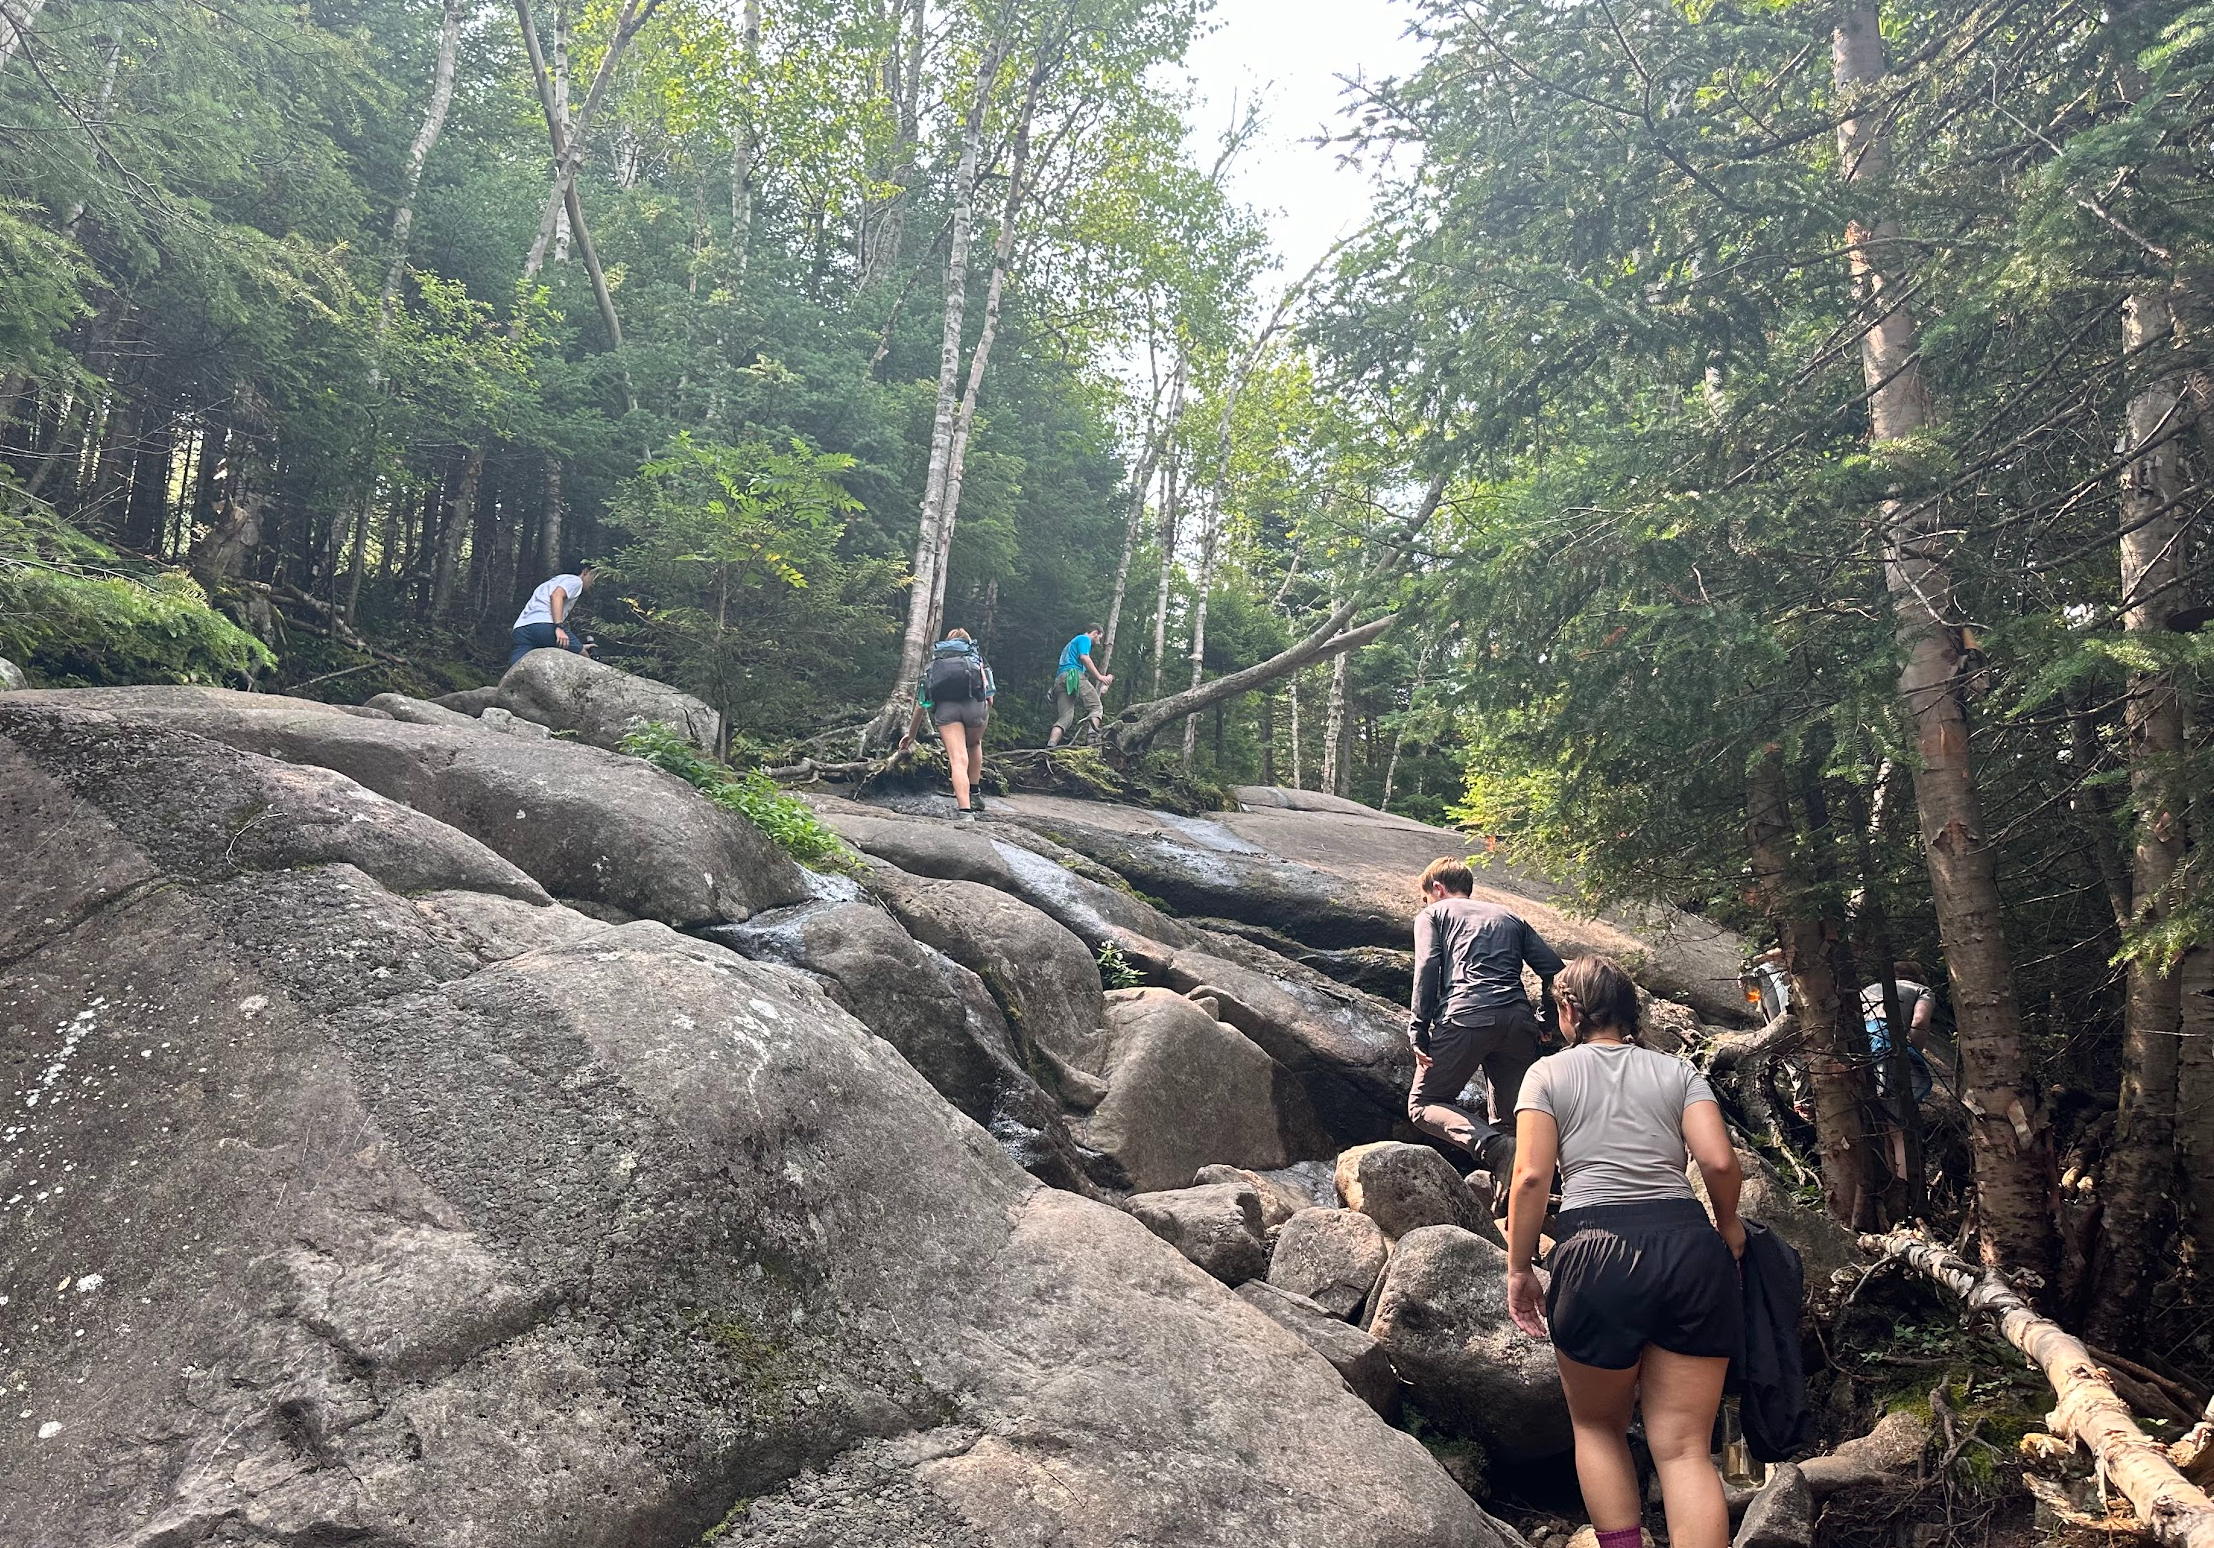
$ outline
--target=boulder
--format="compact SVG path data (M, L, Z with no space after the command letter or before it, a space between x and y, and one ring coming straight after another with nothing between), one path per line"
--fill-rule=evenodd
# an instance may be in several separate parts
M1504 1246L1490 1213L1442 1153L1424 1145L1385 1141L1348 1149L1338 1157L1335 1176L1338 1192L1346 1207L1372 1218L1389 1241L1426 1226L1455 1225Z
M1256 1277L1267 1267L1268 1257L1263 1241L1259 1199L1251 1188L1242 1184L1217 1184L1131 1195L1125 1207L1138 1221L1216 1279L1234 1287Z
M1598 1548L1599 1541L1596 1529L1588 1523L1566 1539L1565 1548ZM1656 1542L1650 1530L1640 1527L1640 1548L1656 1548Z
M1506 1306L1504 1251L1490 1242L1453 1225L1415 1229L1398 1241L1378 1292L1369 1331L1383 1346L1424 1414L1444 1428L1473 1436L1494 1461L1517 1463L1555 1456L1572 1448L1570 1423L1551 1344L1522 1333L1512 1322Z
M1267 1281L1277 1288L1309 1299L1335 1317L1350 1320L1357 1316L1383 1272L1391 1250L1376 1222L1366 1215L1345 1209L1308 1208L1296 1213L1282 1229L1268 1265Z
M1151 980L1184 993L1205 993L1217 999L1221 1018L1238 1027L1302 1082L1322 1124L1340 1147L1386 1138L1405 1122L1406 1093L1413 1077L1413 1056L1405 1035L1405 1012L1238 938L1201 932L1200 946L1149 949L1141 942L1123 948L1133 964Z
M555 895L686 928L743 920L760 910L795 904L810 895L803 871L748 821L713 805L682 781L638 760L559 740L530 745L470 728L405 724L300 699L206 688L166 687L55 691L23 699L21 705L90 708L133 723L166 725L289 762L327 768L481 841Z
M749 958L802 970L817 981L843 1009L893 1046L947 1101L988 1129L1012 1158L1044 1182L1086 1193L1128 1187L1128 1179L1111 1160L1079 1146L1067 1128L1060 1101L1045 1091L1023 1066L1004 1018L976 974L911 938L884 910L849 884L816 901L755 916L743 924L712 927L702 933Z
M1118 1159L1137 1188L1158 1190L1184 1186L1201 1166L1217 1163L1262 1170L1288 1161L1287 1142L1319 1143L1302 1105L1302 1093L1255 1044L1184 997L1159 989L1116 990L1106 997L1104 1019L1106 1095L1078 1128L1083 1144Z
M1097 962L1079 940L1038 910L992 887L978 883L917 878L880 862L867 865L863 883L914 937L979 975L1004 1013L1026 1061L1103 1077L1108 1063L1107 1038L1101 1026L1104 1005ZM1189 1178L1188 1166L1176 1177L1138 1186L1176 1186Z
M0 1541L36 1548L204 1543L376 1543L382 1548L590 1548L695 1542L724 1523L760 1543L1268 1542L1298 1548L1504 1548L1509 1542L1412 1440L1386 1427L1295 1339L1119 1212L1039 1185L808 979L647 921L607 928L557 906L451 884L410 900L334 849L364 824L244 823L298 771L163 727L60 722L8 705L0 722L1 790L40 835L0 877L0 917L40 932L0 981L0 1078L8 1082L0 1245L12 1420L0 1433Z
M24 690L29 686L25 673L15 663L0 656L0 692Z
M364 707L380 711L396 720L415 724L442 725L474 729L481 724L472 716L439 704L395 692L383 692L365 701Z
M589 745L614 751L638 721L666 723L704 752L720 749L721 717L704 702L665 683L628 673L562 648L532 650L507 669L490 704L526 720L569 733Z
M1732 1544L1732 1548L1811 1548L1817 1511L1813 1493L1802 1471L1787 1461L1771 1467L1768 1480L1748 1506Z
M1823 1211L1802 1205L1770 1164L1756 1153L1741 1149L1737 1153L1744 1175L1739 1205L1741 1216L1762 1222L1799 1252L1803 1264L1806 1288L1810 1296L1826 1293L1836 1272L1865 1266L1855 1235ZM1695 1195L1712 1215L1703 1179L1695 1162L1686 1169Z
M1265 1280L1253 1280L1238 1287L1239 1296L1300 1338L1328 1361L1355 1394L1387 1420L1397 1414L1401 1385L1382 1347L1369 1334L1344 1322L1308 1298L1288 1292Z
M431 703L473 718L479 716L486 707L497 702L499 695L499 685L495 683L438 696Z
M1274 1233L1299 1211L1310 1206L1312 1201L1305 1193L1264 1172L1217 1164L1200 1167L1193 1177L1193 1186L1226 1183L1241 1183L1253 1189L1259 1202L1264 1231Z

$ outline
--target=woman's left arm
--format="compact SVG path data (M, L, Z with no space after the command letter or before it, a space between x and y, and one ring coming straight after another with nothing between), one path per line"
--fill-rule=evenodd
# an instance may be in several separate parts
M1534 1256L1542 1230L1558 1154L1558 1126L1553 1114L1537 1109L1522 1109L1517 1115L1516 1163L1509 1195L1507 1277L1509 1311L1518 1327L1534 1338L1547 1336L1543 1315L1543 1294L1534 1270Z

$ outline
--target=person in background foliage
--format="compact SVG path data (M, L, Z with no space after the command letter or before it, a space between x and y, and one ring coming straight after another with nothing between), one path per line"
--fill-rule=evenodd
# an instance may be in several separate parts
M533 649L559 648L582 654L587 653L581 637L568 626L571 613L596 580L596 566L586 562L576 573L560 574L540 584L516 618L511 634L510 667Z
M1408 1100L1408 1116L1419 1129L1467 1150L1501 1188L1512 1167L1515 1143L1509 1126L1524 1075L1538 1059L1543 1023L1551 1019L1553 978L1563 969L1562 959L1525 921L1502 906L1473 900L1473 872L1464 860L1442 857L1424 869L1417 886L1426 903L1414 922L1415 973L1408 1032L1418 1067ZM1481 1069L1489 1090L1491 1123L1459 1106L1462 1091ZM1537 974L1541 985L1541 1012L1531 1012L1522 977L1525 963Z
M1613 960L1593 955L1568 964L1557 982L1561 1026L1570 1048L1539 1063L1524 1080L1518 1104L1518 1146L1508 1214L1508 1306L1516 1325L1536 1339L1551 1336L1574 1430L1577 1477L1601 1548L1639 1548L1642 1502L1627 1437L1634 1404L1642 1407L1645 1436L1659 1474L1671 1548L1725 1548L1731 1536L1723 1486L1708 1449L1729 1361L1740 1345L1746 1310L1736 1261L1745 1252L1746 1230L1737 1210L1743 1175L1711 1086L1687 1061L1640 1047L1636 987ZM1533 1264L1557 1162L1563 1183L1548 1287L1541 1290ZM1687 1151L1699 1166L1715 1216L1710 1222L1686 1176Z
M956 821L973 822L983 811L983 800L974 787L982 773L984 733L996 687L994 676L967 630L955 628L935 647L917 686L916 705L898 749L903 753L915 745L926 712L939 731L945 749L956 805Z

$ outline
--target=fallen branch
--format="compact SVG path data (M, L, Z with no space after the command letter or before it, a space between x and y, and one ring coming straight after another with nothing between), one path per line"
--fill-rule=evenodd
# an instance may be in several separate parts
M2085 1445L2132 1507L2148 1534L2167 1548L2214 1548L2214 1498L2181 1476L2167 1449L2144 1434L2087 1345L2032 1309L2006 1280L1909 1230L1883 1237L1863 1236L1862 1246L1902 1260L1975 1309L1994 1315L2005 1338L2041 1367L2059 1400L2048 1420L2055 1434Z
M1786 1010L1754 1033L1727 1033L1716 1036L1707 1046L1705 1063L1708 1075L1728 1075L1740 1065L1769 1055L1788 1052L1795 1046L1798 1030L1795 1014Z
M796 764L766 768L761 771L769 778L780 783L811 783L825 780L850 781L862 778L879 765L871 760L863 759L839 763L823 764L812 758L803 758Z

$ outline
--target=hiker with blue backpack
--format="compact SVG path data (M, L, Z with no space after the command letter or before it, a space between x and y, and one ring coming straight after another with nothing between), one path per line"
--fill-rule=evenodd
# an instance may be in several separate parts
M974 788L982 773L983 738L997 681L967 630L955 628L933 648L918 684L916 707L898 749L903 753L915 746L926 712L939 733L946 752L959 822L973 822L982 810L982 800Z

